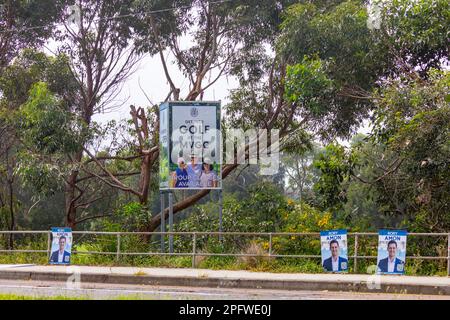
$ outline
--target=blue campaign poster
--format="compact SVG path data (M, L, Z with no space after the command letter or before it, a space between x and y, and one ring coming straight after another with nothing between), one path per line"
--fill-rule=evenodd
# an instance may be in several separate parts
M381 274L404 274L405 270L406 248L407 235L407 231L403 230L380 230L379 233L378 252L377 265L377 272Z
M72 230L69 228L51 228L53 241L52 242L50 258L50 264L59 264L66 265L70 264L70 261L73 237L72 236Z
M347 230L332 230L330 231L323 231L320 233L321 239L321 247L322 265L325 271L332 272L346 272L348 269L348 260L347 237Z

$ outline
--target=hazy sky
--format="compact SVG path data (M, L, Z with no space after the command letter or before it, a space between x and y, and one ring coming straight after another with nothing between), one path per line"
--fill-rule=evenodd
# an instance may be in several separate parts
M139 86L141 86L150 100L156 105L165 100L169 92L169 85L166 80L159 55L152 56L146 55L139 64L137 70L127 80L122 87L118 99L127 102L116 111L97 115L93 118L97 121L102 122L114 119L118 120L120 119L129 118L129 106L132 104L136 106L149 106L150 104ZM212 86L205 91L203 100L222 100L222 105L226 104L230 89L236 88L238 84L237 80L232 77L223 77ZM168 66L172 79L177 87L181 88L181 99L187 95L189 87L189 82L178 70L177 66L172 63L173 59L168 58ZM204 84L208 84L208 77L205 78Z

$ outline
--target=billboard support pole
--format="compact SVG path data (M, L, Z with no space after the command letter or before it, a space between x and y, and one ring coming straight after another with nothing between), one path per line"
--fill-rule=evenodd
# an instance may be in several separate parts
M448 245L447 262L447 275L450 276L450 232L448 235Z
M173 232L173 195L172 191L169 191L168 197L169 199L169 230L170 234L169 235L169 253L173 253L173 234L170 232Z
M165 207L164 191L160 191L160 195L161 213L161 224L160 229L161 233L160 237L161 241L161 253L164 253L165 251L165 234L164 236L165 230L165 217L164 213Z
M51 256L51 253L52 239L51 240L52 232L50 231L48 232L47 243L47 260L48 262Z
M220 231L219 240L222 241L223 241L223 234L222 236L223 228L223 219L222 215L223 207L223 200L222 189L220 189L219 192L219 233Z
M357 273L358 269L357 263L358 247L358 234L355 235L354 250L354 272Z

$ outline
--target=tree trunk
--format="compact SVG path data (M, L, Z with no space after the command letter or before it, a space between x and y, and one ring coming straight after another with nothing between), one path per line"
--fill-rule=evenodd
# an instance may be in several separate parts
M179 212L191 206L197 202L205 196L210 193L210 189L206 189L200 191L193 195L181 201L174 205L173 210L174 215L178 212ZM146 228L145 232L152 232L154 231L160 226L161 222L161 214L159 214L152 218L152 219L149 224ZM164 215L166 220L169 214L169 208L165 208Z
M82 194L76 195L76 189L77 178L80 171L76 170L71 173L67 180L65 184L65 225L70 228L75 229L77 224L76 217L77 219L77 208L76 203ZM79 163L82 158L82 151L79 151L74 157L76 162Z
M150 166L152 162L151 161L151 157L152 156L148 155L143 158L143 160L141 164L141 173L139 185L139 189L141 193L141 195L139 198L140 202L143 206L147 206L148 202L148 196L150 184L151 170Z
M76 227L76 210L77 212L75 205L75 182L77 175L78 174L72 173L65 185L65 204L66 218L65 225L73 229Z
M6 156L6 164L7 170L6 175L6 179L8 186L8 201L10 218L10 222L8 226L9 231L14 231L15 227L15 223L14 200L14 185L13 187L14 179L13 164L14 160L12 158L10 164L10 148L8 147L5 154ZM14 234L10 233L8 241L8 247L11 251L14 247Z
M10 217L10 225L9 227L10 231L14 231L15 227L15 220L14 203L13 196L14 198L13 185L13 180L9 178L8 182L9 188L9 197ZM14 234L11 233L9 239L9 248L11 251L14 247Z
M190 196L175 204L173 208L173 213L175 214L195 204L201 199L210 193L210 189L204 189L191 196ZM152 232L156 230L160 226L161 222L161 214L157 214L159 215L154 216L145 230L147 232ZM238 164L231 164L233 165L228 165L223 168L222 173L222 179L224 179L232 172L238 167ZM167 218L169 213L169 208L164 209L164 217Z

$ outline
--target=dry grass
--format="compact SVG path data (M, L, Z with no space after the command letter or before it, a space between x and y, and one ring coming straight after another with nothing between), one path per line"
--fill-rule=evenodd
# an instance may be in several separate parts
M248 268L256 268L262 265L269 263L273 258L268 256L268 252L256 241L251 241L244 250L241 254L253 255L251 256L241 256L238 258L238 262Z
M194 262L197 267L204 261L209 257L201 254L205 252L204 251L200 251L198 254L197 252L194 258ZM205 253L207 253L206 251Z

